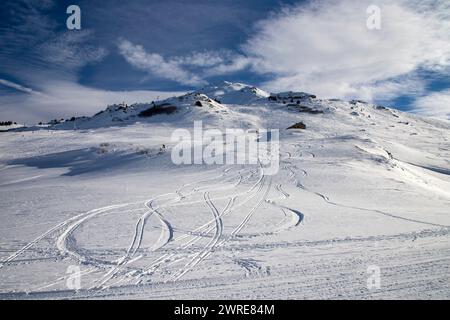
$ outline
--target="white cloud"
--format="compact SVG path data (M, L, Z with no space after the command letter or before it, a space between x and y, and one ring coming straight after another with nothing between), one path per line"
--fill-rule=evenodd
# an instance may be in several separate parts
M92 31L88 30L80 30L75 32L71 31L68 31L56 34L50 39L42 44L36 47L36 53L45 58L45 61L49 62L54 67L64 70L76 70L86 65L86 64L101 61L107 54L107 49L87 44L92 37Z
M119 41L119 52L132 66L164 79L172 80L181 84L197 86L207 84L205 78L233 73L242 70L250 65L251 60L244 56L227 50L212 51L194 52L181 56L166 58L156 53L149 53L140 45L136 45L126 40Z
M220 64L216 65L209 69L204 72L205 76L215 76L228 74L243 70L251 65L251 59L242 55L234 55L231 59Z
M197 71L202 78L206 78L210 76L215 76L228 74L243 70L247 67L250 66L251 60L244 56L227 50L222 50L220 51L215 51L195 52L189 55L180 57L176 57L171 60L185 66L204 68Z
M119 52L129 64L151 76L172 80L185 85L197 86L204 85L209 77L231 74L249 68L254 72L272 80L263 83L263 88L272 91L297 90L308 91L322 97L357 98L368 100L388 100L400 95L423 96L416 101L417 110L425 114L428 107L430 112L442 114L442 103L446 103L446 96L441 94L426 96L427 80L420 76L418 70L431 70L443 73L450 67L450 2L446 0L312 0L287 8L259 22L249 38L241 47L239 53L228 50L193 52L181 56L165 57L155 52L147 52L143 46L123 40L118 43ZM105 49L91 44L96 40L91 31L71 32L57 32L55 22L40 11L39 1L30 1L34 3L29 12L12 3L12 7L23 21L0 35L0 41L9 44L0 48L0 58L4 73L43 92L40 99L31 95L20 98L12 95L0 97L1 110L26 109L40 117L52 110L65 115L76 109L77 115L96 111L108 103L126 100L125 96L136 97L136 101L142 101L141 96L147 100L146 91L120 93L91 89L75 84L79 69L89 63L101 60L107 53ZM381 7L381 30L367 30L367 7L373 4ZM0 80L0 84L27 93L36 93L33 89L5 80ZM19 63L15 60L16 56L23 53L24 44L30 49ZM42 83L46 79L61 79L65 81L52 84ZM39 114L39 108L45 110Z
M5 86L16 90L24 93L35 94L39 94L41 93L32 89L16 83L4 79L0 79L0 85L4 85Z
M446 0L383 0L379 1L367 0L358 1L342 0L317 0L286 8L279 13L259 22L251 36L241 47L242 53L234 53L226 50L191 53L184 56L165 58L155 53L147 53L142 46L123 41L119 44L120 51L130 64L157 76L190 85L200 85L209 77L229 74L249 68L255 73L268 76L272 79L263 84L264 88L271 91L298 90L308 91L323 97L356 98L367 100L388 100L400 95L425 95L426 81L418 75L418 69L439 71L450 66L450 3ZM369 15L366 11L370 4L381 8L381 30L368 30L366 23Z
M446 119L450 120L450 89L444 91L432 93L426 96L421 97L417 99L414 103L414 107L413 112L429 116L437 117Z
M406 86L398 81L397 77L407 77L415 72L419 67L431 69L441 68L449 65L450 59L449 23L450 9L448 1L444 0L431 1L405 1L401 0L383 1L356 1L334 0L332 1L315 1L308 4L290 8L259 23L256 32L243 46L243 50L251 60L253 70L260 74L273 74L273 79L265 84L266 89L274 90L299 89L313 92L321 96L348 98L362 96L368 100L385 96L405 93ZM381 9L381 30L369 30L366 26L366 21L369 16L365 11L370 4L377 4ZM408 80L414 92L424 86L419 78Z
M180 56L172 58L171 61L180 65L190 66L203 67L211 67L220 64L224 62L226 56L230 55L230 52L226 51L221 52L211 51L206 51L202 52L194 52L185 56Z
M126 40L122 40L119 44L119 50L121 54L130 64L138 69L143 70L164 79L172 80L182 84L193 85L201 85L206 83L198 76L182 68L178 62L164 59L161 55L154 53L147 53L141 45L136 45Z
M32 124L42 121L47 121L53 118L65 118L73 116L82 116L91 115L106 108L109 104L124 102L130 104L138 102L150 102L154 100L162 99L183 94L185 92L135 91L109 91L90 88L71 82L60 82L47 82L43 84L44 89L41 94L17 95L4 95L0 96L0 119L22 122Z
M87 64L100 61L107 55L107 50L95 44L96 40L93 29L86 29L71 31L60 27L60 23L55 19L51 13L55 8L57 1L49 0L23 0L21 1L4 1L5 16L8 16L0 31L0 43L5 44L0 47L0 63L2 67L2 72L19 81L30 83L35 87L39 86L41 79L55 78L67 80L72 80L76 79L81 68Z

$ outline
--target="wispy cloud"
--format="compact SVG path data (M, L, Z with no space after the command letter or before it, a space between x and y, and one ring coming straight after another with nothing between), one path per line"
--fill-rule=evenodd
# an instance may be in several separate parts
M86 29L71 31L61 27L58 22L50 13L56 5L55 1L49 0L42 1L32 0L19 0L17 1L8 1L2 5L3 20L0 29L0 43L8 45L0 45L0 63L2 67L2 73L6 73L16 79L26 82L34 82L37 86L42 79L55 78L68 79L77 79L78 71L87 64L100 61L106 56L107 50L95 43L92 30Z
M152 74L164 79L172 80L182 84L193 85L201 85L206 82L196 75L180 67L180 62L173 60L167 60L157 53L147 53L141 45L136 45L126 40L119 41L119 50L121 55L134 67Z
M54 67L69 70L75 70L86 65L86 64L100 61L107 55L107 51L105 48L96 46L89 43L89 41L92 36L92 30L80 30L75 32L69 31L56 34L46 42L39 45L35 48L35 52L46 59L47 62Z
M211 76L217 76L230 74L241 71L245 69L250 67L252 63L251 59L241 54L237 54L232 56L228 60L214 66L206 70L205 70L204 74L206 77Z
M440 92L435 92L425 96L419 98L415 100L414 105L413 111L417 113L446 119L450 120L450 89Z
M188 85L197 86L206 84L209 77L228 74L242 70L249 66L251 62L247 57L233 52L229 50L194 52L189 53L183 56L177 56L166 58L157 53L147 52L142 45L134 44L127 40L120 40L118 45L120 54L125 58L127 62L137 69L145 71L160 78L174 81L184 85Z
M32 89L16 83L4 79L0 79L0 85L4 85L5 86L16 90L24 93L33 94L41 94L41 93Z
M188 66L207 67L211 67L225 62L226 56L229 56L231 53L228 51L217 52L213 51L205 51L203 52L194 52L184 56L178 56L171 58L172 62L181 65Z

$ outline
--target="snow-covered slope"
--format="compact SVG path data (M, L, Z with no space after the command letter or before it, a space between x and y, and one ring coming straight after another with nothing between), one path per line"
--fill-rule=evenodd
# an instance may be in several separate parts
M196 93L202 93L214 99L216 99L223 103L230 104L250 104L259 101L268 97L270 94L256 87L240 83L232 83L227 81L223 81L212 85L210 85L196 91Z
M12 123L11 124L5 125L0 125L0 132L3 131L7 131L16 129L24 127L23 126L22 124Z
M450 123L418 116L358 101L323 100L309 94L288 92L270 94L243 84L224 83L207 87L189 94L153 103L129 106L115 105L96 115L56 124L37 131L18 130L0 134L0 261L0 298L167 298L450 298L449 265L450 239ZM194 120L202 120L204 128L280 129L280 171L275 175L266 175L260 165L174 165L170 153L175 144L170 138L173 130L182 128L192 131ZM380 270L381 287L367 287L374 266ZM67 270L79 270L81 290L68 290L74 274ZM286 129L301 122L303 129Z

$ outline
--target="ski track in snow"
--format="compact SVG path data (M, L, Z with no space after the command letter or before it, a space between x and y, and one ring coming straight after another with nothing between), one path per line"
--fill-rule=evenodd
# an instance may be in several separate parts
M228 203L226 207L219 217L221 218L227 214L231 212L230 204L235 206L233 208L237 208L243 205L253 198L256 194L251 194L257 186L262 182L263 175L261 174L259 180L248 190L244 192L238 194L234 194ZM186 257L180 258L176 258L175 254L166 254L158 259L148 267L144 274L150 274L154 272L155 268L159 267L163 263L167 263L173 261L173 258L180 260L182 260ZM207 234L215 227L211 226L210 225L217 221L214 219L194 230L195 233L201 231ZM200 240L203 236L196 236L177 249L177 251L181 249L185 249L191 246ZM237 205L234 205L235 198L246 194L250 192L250 195L247 197ZM184 239L189 237L189 235L184 235L174 241L176 241ZM202 257L200 261L204 259L207 255L203 255L203 257L201 253L195 255L194 259L200 255ZM172 277L172 280L176 280L180 278L180 275L176 278ZM188 273L183 271L181 276ZM192 269L191 266L188 271ZM218 197L214 198L218 200ZM197 262L195 265L199 264Z
M204 192L204 199L211 211L215 221L215 231L214 236L206 246L203 250L196 254L184 267L184 269L180 270L178 274L174 275L169 281L175 281L179 279L193 268L204 259L208 255L213 251L218 242L222 236L223 232L223 223L221 218L217 209L213 203L210 198L209 192ZM229 202L223 211L225 212L231 208L230 204L232 199L231 198Z
M169 100L184 107L174 128L205 117L210 127L280 128L280 171L275 175L266 175L262 164L240 166L224 165L203 172L204 167L175 170L167 161L167 154L161 153L146 157L145 162L130 151L130 138L151 154L157 144L166 143L169 121L160 127L156 119L150 126L156 133L147 150L148 127L143 123L131 127L86 129L89 145L80 139L81 152L43 142L49 137L28 138L27 133L13 133L1 142L6 151L13 144L24 159L9 161L10 157L3 155L0 170L6 176L1 184L6 210L16 210L4 219L18 219L1 229L6 234L0 270L6 278L5 287L12 282L9 278L29 266L39 281L23 289L0 293L0 299L31 298L190 298L386 298L435 297L450 298L448 240L450 229L444 207L450 203L448 157L448 125L365 104L309 99L304 104L324 112L310 115L301 110L288 110L280 103L268 103L266 97L259 111L256 105L230 105L213 102L202 108L189 109L179 100ZM22 213L36 205L38 216L84 208L27 241L11 237L11 230L24 230ZM59 194L52 198L48 190L69 181L89 189L75 195L92 203L88 208L68 204L52 210ZM103 176L101 170L92 180L89 164L97 165L112 159L119 164L124 153L136 162L123 170L113 167ZM382 291L366 291L366 266L374 264L382 266ZM39 266L62 267L73 262L84 269L75 274L39 275ZM37 158L56 162L55 168L67 168L68 176L47 174L47 162L34 161L35 149L42 148ZM64 282L74 276L83 277L82 290L65 290ZM102 227L116 222L118 244L108 247L106 241L112 237ZM359 190L353 182L361 181L361 199L343 200L342 194L348 190ZM110 141L112 146L105 154L85 155L84 150L97 150L98 143ZM133 202L126 202L127 194L117 181L125 181L138 196L133 194ZM81 132L60 131L61 139L79 139ZM283 130L297 121L305 121L306 130ZM175 173L174 181L162 181L165 168ZM96 208L96 190L108 206ZM12 191L23 206L25 210L8 198ZM134 175L149 179L150 183L134 180ZM35 217L34 226L48 225ZM104 186L114 191L111 195L101 192ZM402 202L390 209L397 195ZM76 159L63 159L67 150ZM32 277L24 274L21 286ZM85 196L86 191L94 190L95 196ZM421 213L429 205L431 211Z
M63 233L56 239L56 246L62 256L69 256L78 262L84 264L91 264L100 267L104 267L93 260L81 255L80 253L70 247L71 242L70 238L73 232L83 224L96 217L103 214L111 214L110 210L122 208L130 205L134 205L138 203L126 203L124 204L113 205L95 209L68 219L55 226L36 238L19 250L15 252L0 263L0 270L6 264L11 262L39 242L54 233L64 229ZM164 238L163 233L170 234L165 243L169 242L172 232L170 224L165 220L161 214L157 214L163 226L159 241ZM118 268L130 261L129 257L122 257L119 261L117 266L107 273L106 279L109 280L109 276L115 274ZM130 253L137 239L139 239L138 243L131 256L135 254L139 247L142 239L142 233L137 232L134 236L133 242L127 252ZM149 210L136 225L137 230L140 223L144 227L144 222L154 211L153 207L148 207ZM223 173L216 177L198 181L203 182L223 176L227 171L226 168ZM55 282L55 284L67 279L68 275ZM150 206L153 199L145 203ZM240 183L242 178L241 174L237 183ZM157 197L158 198L171 194L165 194ZM154 250L159 249L156 243ZM49 286L43 286L44 289ZM108 282L103 279L104 283Z
M181 190L189 185L194 185L197 183L205 182L213 180L217 178L221 178L230 170L227 168L218 176L183 185L183 186L179 188L173 193L169 193L157 196L156 197L145 202L145 206L150 210L143 214L136 224L134 236L126 255L119 259L117 265L104 275L102 279L99 280L97 284L92 287L93 289L105 287L106 283L115 277L122 267L133 261L132 259L141 246L146 222L151 215L155 213L162 225L160 236L151 249L153 252L161 248L172 240L173 234L173 229L170 224L158 210L152 206L153 201L160 198L172 195L178 195L173 199L172 199L167 203L157 208L168 207L171 204L177 203L186 198L187 194L182 196ZM193 188L193 190L190 194L196 193L200 188ZM238 182L240 183L242 177L241 174Z
M190 194L185 194L181 197L178 196L167 203L156 207L152 207L152 202L157 199L169 196L171 194L165 194L158 196L151 200L145 203L149 211L143 215L136 225L135 232L132 243L127 251L127 255L119 259L117 265L105 274L91 289L103 289L108 288L107 283L116 277L123 267L134 262L133 258L141 244L145 222L150 215L156 213L159 208L166 208L175 206L179 202L187 198L187 196L199 192L203 188L194 188ZM211 223L216 221L215 218L204 225L194 230L191 234L172 239L173 233L173 228L160 212L158 216L162 225L160 237L152 249L156 251L171 241L176 242L194 236L179 249L185 249L204 237L204 235L195 235L196 232L202 232L207 235L212 229ZM212 253L213 249L219 241L215 235L209 244L200 252L194 255L181 271L175 276L171 277L168 281L175 281L179 279L192 269ZM155 267L160 267L162 263L169 264L180 261L187 257L179 258L172 254L168 254L161 257L148 266L146 271L138 276L136 276L134 271L124 274L125 279L130 276L134 277L139 284L142 275L151 274L155 269ZM253 198L261 189L264 175L262 171L259 180L248 190L244 192L233 196L222 213L218 215L219 219L223 216L230 212L236 198L247 193L251 193L257 186L260 186L256 194L251 195L242 201L237 207L241 206ZM259 204L251 209L240 225L233 231L229 239L235 237L238 232L247 224L257 207L261 204L261 199ZM212 200L222 199L227 197L216 197L211 199L209 191L204 194L204 200L210 209L215 212ZM239 177L237 181L231 188L238 186L242 182L243 176L240 170L238 173ZM230 186L218 187L208 188L214 191L230 189ZM179 194L185 185L172 194ZM192 204L198 201L190 201L183 204ZM126 280L122 279L115 283L120 284ZM267 190L271 190L269 185ZM219 244L223 245L224 241Z
M173 239L173 228L167 219L165 219L159 208L165 208L172 207L189 196L208 188L204 187L193 187L190 193L182 194L181 190L189 186L195 186L196 182L183 185L172 193L162 194L144 202L147 212L143 214L136 224L132 242L127 250L127 254L118 260L117 265L105 274L102 278L98 279L92 289L108 288L107 283L117 276L123 267L134 262L141 257L134 258L141 245L146 221L153 215L157 217L161 224L159 237L150 250L156 251L172 241L180 241L191 237L192 238L178 249L185 249L194 244L213 229L215 229L214 235L204 248L192 256L187 263L166 281L170 282L179 280L213 252L215 247L220 247L237 236L250 220L257 209L264 201L280 208L285 215L285 209L291 213L292 219L287 225L275 229L273 233L287 230L293 226L298 226L304 219L304 215L300 211L278 204L275 200L287 199L290 195L282 189L282 184L276 184L275 188L281 196L275 199L266 199L271 187L271 178L266 182L266 176L261 172L260 178L247 192L251 192L257 187L256 193L250 195L244 203L255 197L259 193L263 192L262 196L255 206L250 209L240 224L236 226L227 238L220 241L223 235L223 223L221 217L231 211L237 196L230 198L228 203L224 210L219 214L208 191L203 192L203 200L212 212L213 219L207 223L194 230L188 235ZM58 231L64 229L56 242L56 246L62 256L68 256L83 264L90 264L95 266L82 273L87 274L95 272L105 267L94 260L80 254L72 248L70 239L74 231L78 229L81 225L98 216L111 214L113 210L136 204L137 203L125 203L95 209L62 222L35 239L3 261L0 268L6 263L12 262L16 258L41 240ZM177 263L187 258L169 254L165 254L149 266L144 273L136 277L134 271L128 273L111 286L116 286L126 282L131 275L140 283L142 275L150 274L155 270L155 266L160 266L162 262L171 265ZM284 168L289 170L293 179L301 185L301 189L316 194L328 204L362 210L377 212L392 217L429 225L443 227L447 226L399 217L382 211L344 205L332 201L326 196L319 192L311 191L303 186L297 180L296 173L289 165ZM43 285L35 290L42 290L57 284L67 279L65 275L54 282ZM225 170L219 175L209 179L199 180L198 183L206 182L223 177L229 171ZM153 202L162 198L168 198L167 202L159 206L154 207ZM239 177L234 187L238 186L243 181L243 176L239 170ZM230 187L219 187L215 186L209 190L224 190ZM199 201L186 202L192 204ZM262 191L266 183L266 190ZM302 171L305 176L307 171Z
M446 228L450 228L450 226L429 222L415 219L407 218L397 215L379 210L375 209L364 208L356 206L349 205L338 203L334 201L331 201L329 197L317 191L313 191L306 187L297 180L297 174L288 167L286 168L295 174L290 178L294 178L294 185L303 190L313 193L319 197L328 204L341 207L359 210L363 211L374 212L391 218L398 219L410 222L422 224L430 226L441 227ZM367 152L365 148L357 147L362 150Z

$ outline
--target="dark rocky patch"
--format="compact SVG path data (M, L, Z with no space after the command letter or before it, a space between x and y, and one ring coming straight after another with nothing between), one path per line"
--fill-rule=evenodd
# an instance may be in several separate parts
M306 125L302 122L299 122L287 128L288 129L306 129Z
M160 105L156 105L143 111L139 113L138 117L150 117L161 114L165 114L168 115L174 113L177 109L178 108L167 103L165 103Z
M302 113L317 114L321 114L325 113L321 110L314 109L310 107L297 104L288 104L287 107L292 107L296 109L294 110L297 110Z

